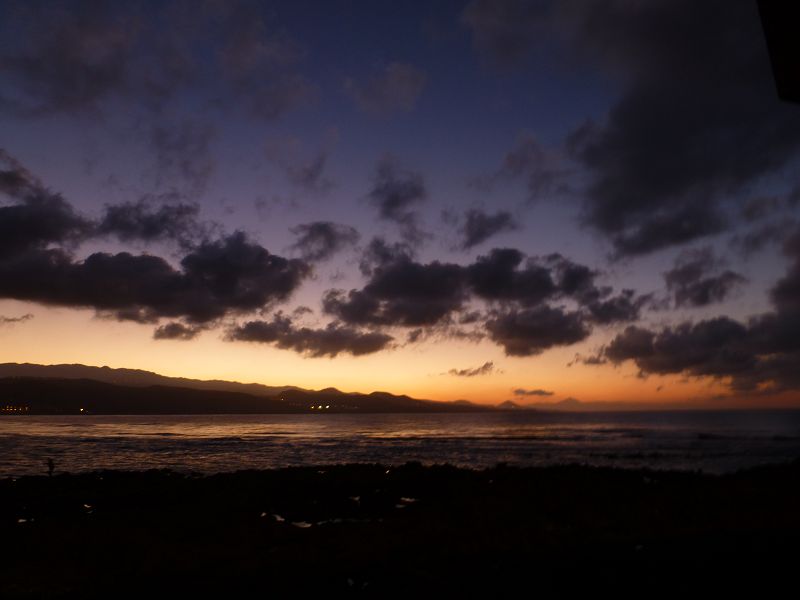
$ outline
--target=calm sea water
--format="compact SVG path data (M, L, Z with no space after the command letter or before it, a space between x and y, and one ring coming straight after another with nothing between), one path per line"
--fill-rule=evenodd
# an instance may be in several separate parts
M500 462L522 465L581 464L699 470L721 473L755 465L782 462L800 457L800 411L752 411L575 414L509 413L431 415L221 415L195 416L0 416L0 476L45 473L47 458L53 458L57 472L108 469L137 469L162 468L209 473L243 469L361 462L399 464L413 460L428 464L445 463L474 468L490 467Z

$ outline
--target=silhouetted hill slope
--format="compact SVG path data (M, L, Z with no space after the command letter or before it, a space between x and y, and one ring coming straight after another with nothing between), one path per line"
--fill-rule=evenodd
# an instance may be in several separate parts
M159 385L197 389L236 392L262 396L273 396L287 389L300 389L295 386L270 386L253 383L243 383L219 380L198 380L186 378L164 376L150 371L132 369L88 366L80 364L43 365L26 363L0 363L0 378L11 377L24 377L70 379L88 379L101 382L135 387Z
M66 379L15 377L0 379L0 403L26 407L29 414L77 414L81 412L92 414L181 414L291 412L290 408L284 406L276 399L232 392L164 386L126 386L85 379Z
M480 408L421 400L379 392L368 394L347 394L331 388L317 392L295 389L270 397L216 390L200 390L182 387L157 385L149 386L125 386L87 379L70 379L15 377L0 378L0 405L17 407L27 414L192 414L325 413L462 412L480 410Z
M344 393L332 387L318 391L311 391L295 389L283 392L280 396L287 403L309 410L319 410L343 412L475 412L489 410L485 407L457 403L439 402L415 399L405 395L394 395L387 392L376 391L369 394L353 393Z

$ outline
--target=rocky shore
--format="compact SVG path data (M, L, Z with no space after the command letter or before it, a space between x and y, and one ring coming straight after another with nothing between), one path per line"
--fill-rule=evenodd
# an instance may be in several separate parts
M716 476L685 472L636 471L575 466L540 468L498 467L480 471L410 463L396 469L377 465L348 465L241 472L204 476L166 471L129 472L109 471L0 480L0 598L146 597L155 594L218 594L227 597L270 597L314 593L380 597L473 595L551 597L605 591L656 597L679 593L751 592L763 595L793 581L800 539L800 462Z

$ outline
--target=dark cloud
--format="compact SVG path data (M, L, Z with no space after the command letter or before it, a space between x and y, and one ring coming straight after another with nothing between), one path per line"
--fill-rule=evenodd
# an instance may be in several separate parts
M528 389L518 388L513 391L514 395L519 396L550 396L554 395L554 392L541 389Z
M341 353L347 353L358 356L374 353L387 348L393 340L391 336L378 332L365 332L333 322L320 329L313 329L306 327L296 327L289 318L278 312L270 321L251 321L229 330L227 339L231 341L245 341L272 344L281 349L288 349L311 357L336 356Z
M294 259L290 260L270 253L263 247L251 241L240 231L215 242L206 242L180 260L186 279L198 287L207 289L210 312L219 312L219 308L212 306L218 302L227 307L239 310L249 310L261 308L272 302L286 300L312 271L304 261Z
M516 249L493 249L488 255L478 257L477 261L466 268L469 283L475 294L482 299L493 301L517 301L528 305L538 304L554 296L558 291L549 268L530 262L523 267L519 268L524 260L524 255Z
M17 317L8 317L0 314L0 326L5 325L11 325L20 323L25 322L34 318L33 314L28 313Z
M208 228L198 221L199 206L195 204L183 203L159 204L141 200L139 201L106 206L105 213L99 223L96 231L98 235L113 235L123 241L141 240L147 242L168 240L176 242L184 247L189 247L205 236Z
M33 249L44 248L50 244L69 244L83 239L91 229L91 224L76 213L73 209L61 196L44 191L28 195L18 203L6 206L0 206L0 259Z
M314 153L309 153L303 149L303 145L300 140L294 137L270 137L265 146L265 154L268 161L276 166L281 170L292 187L306 194L323 195L333 188L334 184L327 171L330 147L335 144L338 137L337 129L331 129L327 133L323 148L318 150Z
M143 202L109 206L99 225L85 220L60 196L49 192L4 154L3 158L3 191L12 195L15 204L0 207L0 297L56 305L93 308L100 313L118 319L153 322L163 318L183 318L193 324L206 323L227 315L253 311L287 299L311 272L310 266L302 260L291 260L272 254L239 231L213 241L205 239L191 246L200 227L196 221L196 206L185 204L153 206ZM111 234L125 240L173 239L193 248L181 258L179 270L159 256L97 252L77 261L68 250L69 245L93 236Z
M0 170L0 192L1 192L13 197L20 195L23 190L27 187L28 183L25 171L14 168ZM0 158L6 158L2 153Z
M597 272L569 260L558 254L529 259L523 266L524 255L516 249L493 249L488 255L478 257L475 263L466 267L469 287L478 298L491 301L513 302L528 306L533 306L559 299L571 299L586 310L588 320L603 325L638 319L640 311L650 300L650 296L639 296L632 290L624 290L616 296L611 296L613 290L609 287L599 287L596 283Z
M574 262L557 253L544 257L544 264L553 271L559 293L564 296L573 298L581 304L588 304L597 301L611 293L612 289L607 287L599 288L596 284L596 279L598 272L586 266Z
M313 314L314 311L308 306L300 305L293 309L292 314L295 317L301 317L306 314Z
M350 290L347 294L342 290L329 290L323 297L323 311L348 323L373 325L428 326L438 323L462 307L466 295L463 283L463 271L460 266L436 261L426 264L417 263L403 256L374 267L369 282L362 290Z
M637 295L635 291L630 289L624 289L618 295L600 300L594 300L584 305L588 311L590 320L599 325L609 325L618 323L636 321L639 317L643 307L652 303L652 295Z
M738 372L750 371L755 365L757 357L747 348L748 332L747 326L725 317L720 317L693 324L687 323L665 328L657 333L637 327L629 327L609 344L605 351L605 356L614 363L632 359L644 374L672 374L685 372L693 375L718 377L733 376Z
M381 219L395 222L401 226L404 238L411 242L418 242L423 234L419 229L416 206L427 200L427 190L422 175L417 172L401 169L392 158L386 157L380 161L377 167L373 186L368 195L370 201L378 210Z
M570 367L577 363L594 366L606 364L609 360L604 355L602 349L600 352L587 356L576 353L574 359L567 364L567 367Z
M0 297L62 306L91 307L104 312L124 311L124 318L144 321L156 318L159 313L180 312L180 302L175 302L177 294L172 290L179 287L181 276L162 258L151 256L136 256L126 253L113 254L97 253L91 255L83 261L74 261L71 256L61 249L36 249L19 253L0 262Z
M744 198L752 184L785 168L800 150L800 127L795 108L778 101L755 2L744 0L713 0L700 5L690 0L657 0L644 4L619 0L604 3L507 0L475 0L466 7L461 20L471 30L476 47L495 63L508 67L521 65L533 51L547 52L548 61L559 60L553 49L561 45L567 60L605 70L622 84L622 92L604 119L579 126L567 140L567 149L590 178L584 206L584 222L610 238L618 256L642 254L712 235L725 228L729 202ZM510 165L538 164L535 145Z
M721 270L722 262L716 258L710 246L683 252L677 257L673 268L663 274L668 289L674 298L675 305L679 307L686 306L699 307L724 301L736 287L741 285L746 281L744 277L730 270Z
M515 230L519 227L511 214L505 211L499 211L493 214L487 213L481 210L473 209L465 212L465 222L461 229L463 239L461 243L461 248L467 250L502 232Z
M486 338L486 334L477 327L478 323L469 323L475 326L464 326L459 315L454 318L446 318L434 325L416 328L410 331L406 334L406 343L413 344L424 342L431 340L438 341L453 341L477 343Z
M391 247L381 240L373 240L369 246L367 263L362 270L369 279L362 289L327 291L323 297L323 311L348 324L390 327L398 326L422 328L409 333L409 342L419 341L434 331L446 336L460 334L471 338L484 335L473 326L463 330L462 325L483 326L491 339L504 347L508 355L534 355L554 346L576 343L586 338L595 324L603 325L636 320L642 307L650 300L650 296L640 296L631 290L624 290L615 296L611 287L597 287L595 280L598 273L556 254L526 260L522 253L514 249L496 249L467 266L437 262L423 263L415 261L402 245ZM488 302L493 307L488 318L468 305L477 300ZM549 305L556 300L571 300L577 305L577 310L571 311Z
M99 222L93 222L78 214L71 205L58 194L52 192L6 153L0 151L0 166L4 163L10 168L0 170L0 193L5 193L15 200L13 204L0 207L0 256L53 245L68 246L93 238L113 235L122 241L172 241L188 248L209 235L215 226L198 221L199 206L192 203L171 201L170 197L146 197L136 202L107 205Z
M331 180L325 176L325 168L327 160L327 154L320 153L310 161L304 163L292 165L287 165L286 170L287 177L290 183L306 192L320 194L329 191L333 186Z
M348 247L354 246L358 241L360 236L357 230L350 226L324 221L319 221L294 226L290 231L297 236L297 241L291 246L300 252L301 256L307 261L321 261L326 260Z
M653 214L641 217L635 225L621 232L612 233L611 238L615 248L614 257L619 258L626 256L645 254L670 246L682 244L719 233L725 229L724 219L716 208L707 205L688 202L685 206L655 211Z
M504 68L516 66L524 61L537 41L541 39L544 32L543 18L547 13L547 3L524 0L474 0L465 7L461 17L462 23L471 30L475 47L490 64Z
M240 7L231 6L223 7L220 15L224 22L225 27L236 30L236 35L229 35L218 49L217 58L224 70L230 77L239 80L253 76L260 71L270 73L291 66L302 59L305 52L299 44L284 34L270 32L268 27L257 11L257 6L240 3Z
M462 369L452 369L447 372L450 375L461 377L473 377L491 374L494 370L494 366L493 362L487 362L478 367Z
M467 312L462 312L459 316L457 322L461 325L465 325L474 324L479 322L483 319L483 314L479 311L469 311Z
M6 151L0 147L0 192L9 196L20 199L32 195L43 192L45 189L40 180L31 173L17 160Z
M478 180L477 186L491 188L497 181L524 179L528 192L528 200L533 201L548 198L555 194L563 193L569 190L568 180L569 172L562 164L563 160L558 157L555 151L542 146L535 137L529 136L522 136L505 157L502 165L499 170L487 178Z
M3 187L16 203L0 212L0 227L9 227L8 246L0 259L0 297L57 305L92 308L104 317L148 323L171 320L154 331L157 339L187 339L221 318L264 309L287 299L311 271L307 262L274 256L239 232L212 241L197 220L197 207L189 203L144 201L108 207L98 224L88 224L62 199L50 193L16 164L7 159ZM531 258L514 249L495 249L465 266L437 261L418 263L410 243L389 244L377 237L367 245L360 266L368 282L360 289L327 291L323 298L323 310L336 321L322 330L297 326L288 316L241 326L231 337L253 339L257 331L264 341L312 355L331 355L337 352L366 353L387 347L392 338L383 332L362 332L357 327L407 327L422 329L415 339L431 336L476 340L486 335L505 348L508 355L534 355L554 346L571 344L584 339L594 325L636 319L642 299L627 289L614 297L612 288L596 285L597 272L557 254ZM72 238L85 239L100 235L114 235L122 240L176 240L187 250L177 267L159 256L97 252L78 260L64 247ZM320 260L357 241L356 231L330 222L312 222L294 229L299 238L295 246L307 260ZM383 182L388 215L402 213L425 189L392 172ZM75 222L76 234L68 228L26 229L18 217L20 207L29 209L41 194L48 200L34 224ZM488 318L470 304L477 301L489 303ZM574 302L576 310L550 306L554 301ZM27 231L22 239L13 238L12 231Z
M611 237L619 254L640 254L714 234L724 226L722 206L726 200L746 193L750 184L783 168L800 151L800 124L792 107L781 104L775 93L755 2L719 0L699 4L686 0L663 0L642 5L621 1L606 4L588 3L560 8L560 23L576 50L585 58L623 75L627 87L602 124L584 129L573 137L573 154L593 177L585 207L586 222Z
M180 340L185 341L193 339L200 333L201 329L195 326L190 326L177 322L169 322L155 329L153 334L153 338L159 340Z
M460 265L437 262L423 264L413 260L405 245L401 244L390 245L377 237L368 245L362 264L362 271L369 276L369 282L360 290L330 290L323 296L323 308L326 313L333 315L347 323L392 326L431 326L449 317L451 313L460 310L466 298L463 269Z
M730 240L731 246L736 249L746 258L760 251L768 245L781 244L794 232L797 226L796 213L796 208L800 202L800 186L796 186L786 194L759 196L747 201L740 211L740 217L745 226L744 231L735 234Z
M124 93L128 90L132 58L137 36L137 24L134 16L116 13L110 4L99 2L82 2L76 8L54 3L16 3L8 8L14 15L0 31L5 38L22 40L12 52L0 55L0 73L7 84L0 96L0 107L21 114L34 116L56 112L90 112L99 110L99 103L110 95Z
M771 291L771 299L780 312L796 315L800 313L800 226L788 239L784 245L784 253L791 261L788 271L785 276L780 279Z
M797 228L797 222L790 217L776 221L765 223L752 228L743 233L733 236L730 241L731 246L738 251L743 257L747 258L759 252L769 245L778 244L782 243Z
M652 331L636 326L628 326L624 331L616 336L603 351L603 356L615 362L621 362L625 360L652 356L654 351L653 346L655 335Z
M785 207L786 199L782 196L776 196L761 196L748 200L742 207L740 212L744 221L749 222L755 222L780 212Z
M189 88L207 102L218 105L227 103L242 106L252 115L271 120L314 100L316 88L299 70L305 52L300 45L263 19L263 9L258 2L150 3L110 3L97 0L84 0L66 5L50 2L10 2L9 17L0 24L1 37L14 40L13 51L0 54L0 79L5 85L0 98L0 108L30 117L60 112L98 114L106 113L110 101L121 100L158 114L179 91ZM213 88L202 88L208 82L213 82Z
M425 334L425 330L421 328L417 328L408 332L406 339L407 343L412 344L416 343L426 338Z
M241 103L255 116L269 120L273 120L293 110L308 105L314 101L317 95L317 87L304 75L297 70L306 53L301 45L284 33L277 32L262 17L259 3L220 3L218 13L213 16L219 23L220 41L217 52L217 58L222 76L230 83L235 100Z
M407 243L403 242L391 243L387 243L383 238L375 237L369 243L364 250L359 266L362 273L367 276L371 275L375 268L395 262L400 261L412 261L414 254L413 248Z
M516 309L496 314L486 322L486 326L490 339L503 347L508 356L531 356L539 354L551 347L569 345L582 341L589 336L590 330L580 312L569 312L559 308L547 306L541 306L533 308Z
M157 329L155 338L188 339L199 327L225 317L263 309L287 299L311 271L307 260L321 260L357 240L357 232L345 226L327 222L308 223L295 228L296 245L306 260L290 260L274 255L239 232L211 241L197 221L197 207L185 203L163 204L141 201L108 207L104 216L85 236L114 235L123 240L177 240L187 251L177 268L158 256L98 252L78 261L63 246L71 235L57 228L54 234L31 229L22 241L15 240L0 261L0 297L64 306L87 307L111 318L151 323L166 319L176 320ZM390 244L377 237L367 245L360 266L368 282L360 289L326 291L322 302L324 312L337 320L325 330L312 330L279 320L251 327L273 333L284 331L271 341L308 353L333 351L313 349L324 343L335 349L337 343L363 344L366 349L384 339L358 331L357 327L405 327L422 329L411 341L432 336L476 340L488 335L511 355L532 355L551 347L583 340L593 325L635 320L644 300L628 289L615 296L611 288L596 285L597 272L557 254L528 258L516 249L495 249L466 266L438 261L418 263L409 243ZM7 188L17 195L38 192L41 188L20 175L5 178ZM67 203L51 195L44 214L59 223L72 211ZM0 227L20 222L9 209L28 205L17 202L0 214ZM488 318L469 304L479 300L491 305ZM578 309L571 311L549 305L563 299L574 303Z
M796 366L800 363L800 232L796 232L785 246L785 252L792 262L785 276L781 278L770 292L776 310L751 318L745 324L723 316L694 323L683 323L656 331L632 326L615 337L603 350L602 356L615 363L632 360L643 374L681 374L699 377L710 377L728 381L733 389L739 391L777 391L800 388L800 375Z
M156 163L156 181L159 186L172 185L189 196L194 197L204 192L215 169L216 163L211 152L211 145L216 135L216 131L213 125L195 120L186 120L176 124L158 125L152 129L151 142ZM175 186L175 182L182 182L180 186Z
M345 91L353 100L360 109L369 113L382 115L397 112L407 112L412 110L416 104L425 86L427 79L425 72L410 64L398 62L392 62L387 65L380 74L361 84L349 77L345 82Z
M55 305L91 308L118 319L152 322L160 318L184 318L193 323L205 323L229 314L252 311L287 299L310 272L308 265L300 260L290 260L273 255L238 232L217 241L203 243L182 258L179 271L161 257L146 255L95 253L78 262L62 249L31 249L0 260L0 297Z
M306 194L324 195L333 188L333 181L327 176L328 150L321 150L310 156L300 154L300 143L294 138L278 139L268 141L266 151L267 159L282 170L288 182L296 189Z
M6 152L0 150L0 192L12 197L13 203L9 205L0 205L0 258L33 249L46 247L50 244L69 244L79 241L88 235L93 227L91 223L76 213L70 204L59 195L49 191L31 174Z

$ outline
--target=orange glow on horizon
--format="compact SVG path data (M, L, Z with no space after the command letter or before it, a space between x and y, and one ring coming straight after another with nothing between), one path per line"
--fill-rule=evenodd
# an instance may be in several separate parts
M88 311L34 307L20 303L4 302L2 307L7 313L32 312L34 318L22 324L0 328L0 362L26 362L44 364L79 363L95 366L141 369L169 376L260 383L268 385L295 385L310 389L332 387L351 392L383 391L439 401L463 399L478 403L495 404L509 400L520 404L557 402L572 397L584 402L689 403L713 403L715 397L729 393L722 382L674 376L639 378L634 365L568 366L577 352L589 356L595 349L596 341L567 348L553 349L538 356L521 358L504 356L502 350L490 343L460 344L450 341L402 346L390 351L361 357L340 355L335 358L306 358L293 352L264 345L225 342L219 329L207 331L191 342L153 340L150 326L99 319ZM495 370L486 376L460 377L447 373L452 369L473 368L492 361ZM769 398L774 405L800 405L797 393ZM517 388L546 391L551 395L514 395ZM763 406L764 398L736 400L742 405Z

